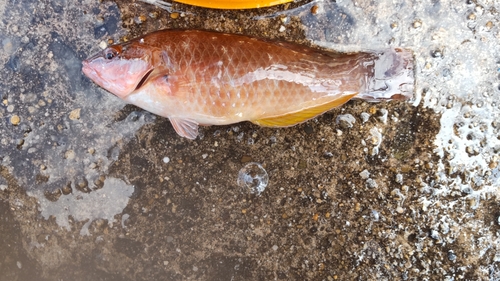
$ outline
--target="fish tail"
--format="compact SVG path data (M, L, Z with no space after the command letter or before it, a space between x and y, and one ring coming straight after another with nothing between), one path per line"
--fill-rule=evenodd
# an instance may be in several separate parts
M414 62L413 53L407 49L395 48L397 49L390 49L379 54L368 67L367 76L366 74L363 88L355 98L376 102L377 101L394 99L403 100L412 98L414 90Z

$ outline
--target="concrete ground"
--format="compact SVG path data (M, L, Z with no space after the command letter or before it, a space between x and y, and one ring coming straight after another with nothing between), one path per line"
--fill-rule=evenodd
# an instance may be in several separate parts
M499 218L500 156L500 2L493 0L462 0L302 1L270 8L241 11L220 11L173 4L174 13L137 1L0 0L0 280L500 280ZM416 91L413 100L376 103L353 101L306 123L286 129L263 128L247 123L226 126L201 128L202 137L192 141L178 137L167 120L125 103L95 85L81 74L81 61L111 41L116 42L162 28L193 28L245 34L345 51L368 50L400 46L414 50L416 63ZM238 172L249 162L259 162L267 172L270 182L258 196L237 184Z

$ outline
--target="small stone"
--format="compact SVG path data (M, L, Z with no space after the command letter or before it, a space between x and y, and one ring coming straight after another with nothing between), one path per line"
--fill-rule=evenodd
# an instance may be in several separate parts
M68 195L68 194L72 193L71 183L68 183L68 184L61 188L61 190L64 195Z
M299 162L297 166L298 169L306 169L307 167L307 162L305 160L301 159L300 161L299 159Z
M438 49L436 50L435 50L431 52L431 56L435 58L439 58L443 57L442 51Z
M431 230L430 233L430 237L435 240L439 240L440 238L440 237L439 233L435 230Z
M345 114L343 115L338 115L336 119L336 124L339 124L342 128L346 129L348 128L352 128L354 123L356 122L355 118L350 114Z
M311 7L311 14L317 14L318 12L318 7L319 6L315 5Z
M377 108L374 106L373 106L369 108L369 114L373 115L374 114L377 112Z
M364 123L368 121L371 115L365 112L363 112L360 114L361 120L362 118L362 123Z
M370 175L370 174L366 169L362 171L359 175L362 179L368 179Z
M286 30L285 26L281 25L279 29L279 32L284 32Z
M379 187L378 186L377 182L373 179L369 178L370 179L367 179L366 183L368 187L373 188Z
M7 108L7 112L11 113L12 112L14 111L14 105L8 105Z
M313 128L310 124L306 124L304 128L305 133L310 134L312 134L314 132Z
M158 18L159 14L159 12L155 11L154 12L150 12L149 15L150 18L154 19Z
M400 184L404 183L403 182L403 175L398 173L397 175L396 173L396 182Z
M278 246L277 245L273 245L272 248L273 251L277 251L278 250Z
M413 28L417 28L416 29L421 27L422 25L422 21L420 20L415 20L413 23Z
M396 213L397 212L401 214L405 211L404 210L402 207L398 206L396 209Z
M361 210L361 206L359 202L358 201L355 205L355 209L354 207L355 212L359 212Z
M69 114L69 119L71 120L75 120L80 119L80 116L81 108L79 108L72 110Z
M67 159L71 160L75 158L75 152L72 150L67 150L64 155L64 158Z
M170 16L172 19L176 19L179 18L179 13L178 12L174 12L170 14Z
M163 160L164 163L169 163L170 162L170 158L168 157L164 157Z
M20 117L17 115L13 115L10 119L11 124L15 126L17 126L20 122Z
M251 156L247 155L243 155L240 160L241 163L245 163L252 162L253 160L253 158Z
M451 249L448 253L448 258L450 261L454 261L456 260L456 256L452 250Z
M103 49L102 50L106 49L108 45L107 42L103 41L102 40L99 44L99 48Z

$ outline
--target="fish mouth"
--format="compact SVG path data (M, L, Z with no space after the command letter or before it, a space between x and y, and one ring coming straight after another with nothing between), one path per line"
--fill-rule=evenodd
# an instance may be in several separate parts
M95 70L91 67L89 62L88 60L84 60L83 62L82 60L82 72L89 78L93 80L93 78L98 76Z

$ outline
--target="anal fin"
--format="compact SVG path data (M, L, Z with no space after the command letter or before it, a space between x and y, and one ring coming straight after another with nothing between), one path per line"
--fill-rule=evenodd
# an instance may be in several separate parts
M355 96L357 95L357 93L349 95L344 95L334 100L315 106L307 108L303 110L297 111L276 116L269 117L257 120L251 120L252 123L262 126L271 127L283 127L292 126L304 122L329 110L341 105L345 103Z
M173 127L177 133L178 134L183 137L193 140L198 136L198 123L192 120L183 119L177 118L169 118L170 121Z

